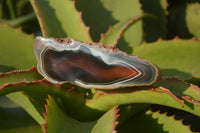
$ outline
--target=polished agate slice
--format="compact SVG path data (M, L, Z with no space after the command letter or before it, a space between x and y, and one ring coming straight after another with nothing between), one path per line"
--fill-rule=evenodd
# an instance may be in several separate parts
M38 63L37 67L40 74L44 76L44 78L53 83L70 83L86 88L111 89L122 87L135 86L140 86L149 85L153 83L158 79L159 75L159 71L157 67L151 63L145 60L139 59L138 57L124 53L116 48L108 45L97 43L92 44L78 41L69 38L59 39L49 38L37 37L34 46L34 50Z

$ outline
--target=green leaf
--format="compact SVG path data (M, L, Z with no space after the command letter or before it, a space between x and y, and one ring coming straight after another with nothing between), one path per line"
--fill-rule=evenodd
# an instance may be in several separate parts
M151 112L150 110L145 113L148 115L152 115L153 120L154 119L157 119L158 124L162 124L163 126L163 130L169 132L175 132L188 133L192 132L189 127L190 126L183 125L182 121L180 120L178 120L178 121L174 119L174 116L168 116L165 114L161 114L158 112Z
M25 96L25 95L20 92L14 92L16 93L11 93L7 95L6 96L14 102L19 105L27 112L28 112L31 117L35 119L34 120L38 122L38 124L42 125L43 123L44 125L45 121L43 117L38 111L33 104L29 99L29 98Z
M12 93L12 92L25 91L27 95L28 94L30 93L36 95L38 94L36 93L45 94L43 93L54 95L52 96L57 96L61 98L65 101L65 104L66 108L70 107L69 111L71 112L68 112L72 114L76 113L76 110L80 108L84 103L85 102L84 93L76 93L74 89L76 86L66 84L65 87L60 85L52 84L48 82L45 80L41 80L40 81L41 77L37 71L36 72L36 68L33 68L29 70L19 71L15 71L3 74L0 75L0 96L4 96L4 95ZM33 113L32 116L35 116L39 122L40 123L42 123ZM26 105L22 105L22 107L26 107L29 106L28 104ZM34 99L34 100L38 101L36 100L40 101L42 99ZM25 100L28 98L24 97L24 101ZM28 111L29 109L27 108L26 110ZM33 98L31 95L30 98ZM75 104L70 104L73 103Z
M126 105L120 105L119 108L119 116L118 120L119 122L118 126L122 125L123 123L132 117L132 116L145 109L149 107L147 106L150 106L150 104L139 103L137 104L136 103L129 105L130 104Z
M36 58L35 60L33 49L34 37L26 34L21 31L18 29L14 29L5 24L0 24L0 37L1 35L0 44L1 44L0 47L1 51L0 52L0 61L1 59L0 65L0 69L3 69L2 72L5 71L15 69L27 69L31 67L36 64Z
M166 30L167 19L166 14L167 16L167 7L168 5L167 0L140 0L140 1L142 5L142 9L143 9L145 13L149 13L154 15L158 18L154 19L143 19L144 38L144 40L147 42L152 42L158 40L158 38L165 38L166 33L167 29Z
M46 121L47 121L46 125L46 129L48 133L62 132L65 133L65 132L78 133L81 131L81 133L86 133L90 132L95 133L110 133L114 131L116 126L117 112L118 112L116 107L112 109L106 113L100 118L97 120L89 122L81 122L71 118L64 113L58 106L56 102L53 98L50 97L48 101L46 116Z
M28 115L26 111L25 111L19 106L15 104L7 98L5 97L0 97L0 132L5 133L43 133L43 130L41 126Z
M76 10L73 1L69 0L61 0L57 1L53 0L30 0L31 3L33 7L39 21L42 32L44 37L60 37L58 38L64 37L68 37L82 41L91 42L93 42L92 41L88 32L88 28L86 27L81 19L80 13Z
M15 84L21 82L29 82L41 79L43 78L37 73L36 68L32 68L32 69L26 71L22 71L18 70L3 74L0 74L0 88L1 88L6 84ZM28 99L28 97L23 94L19 92L15 92L17 93L12 93L7 95L10 99L25 109L39 124L44 124L44 118L39 114L37 110L34 106L32 102Z
M183 125L182 121L180 120L176 120L175 121L174 116L167 116L166 114L162 114L158 112L153 112L150 110L145 111L147 112L141 112L136 115L135 115L129 120L121 126L119 128L119 133L129 133L130 131L141 132L145 132L162 133L167 133L165 132L174 133L178 132L185 133L192 133L192 132L189 127L190 126ZM145 129L144 127L145 124Z
M191 97L192 99L196 99L195 100L200 102L200 92L199 94L200 89L199 91L200 88L192 84L188 84L181 80L176 78L168 78L164 79L155 84L156 86L160 86L159 85L165 88L171 89L170 90L171 92L179 96L184 97L184 96L187 97Z
M1 45L0 46L1 50L0 55L1 63L0 67L2 73L3 72L9 71L15 69L24 69L29 68L36 64L36 62L33 51L33 47L34 37L29 35L24 34L23 32L18 29L14 29L10 27L7 25L0 25L0 36L3 36L0 40ZM41 75L31 72L27 75L26 73L22 74L23 75L17 73L20 71L14 71L13 74L9 73L5 74L0 74L0 86L2 86L5 84L9 84L7 83L13 84L24 81L24 82L31 81L38 79L41 79ZM37 111L33 106L33 105L27 97L20 93L13 93L9 95L8 96L8 97L24 108L39 124L44 123L44 119L43 118ZM11 40L10 35L12 35L12 39Z
M200 39L200 22L199 24L200 20L200 12L199 7L200 9L200 3L195 3L193 4L189 4L187 5L186 14L186 18L187 26L190 32L191 33L198 39Z
M94 127L93 126L92 133L111 133L115 132L116 127L118 123L117 121L116 121L119 115L117 114L119 110L116 108L119 106L115 106L117 107L114 107L110 110L107 112L100 118L99 119Z
M200 89L196 86L192 85L188 85L183 82L177 82L176 78L171 80L163 81L159 84L160 88L159 86L155 84L155 87L150 86L148 87L128 88L124 88L116 90L114 90L106 92L98 92L101 93L97 97L93 99L87 100L85 105L80 111L78 115L79 115L80 119L84 119L90 120L95 118L102 114L102 112L104 112L116 105L138 103L145 103L163 105L175 108L189 112L198 116L200 116L200 110L199 95ZM170 84L167 87L166 84Z
M168 41L160 40L156 42L152 43L150 43L147 45L144 44L140 46L135 48L133 54L138 56L141 58L146 59L157 65L162 71L162 76L167 77L172 77L176 76L182 79L188 79L194 77L199 77L200 75L200 70L199 72L200 64L200 59L199 61L200 53L199 51L200 47L200 41L196 40L189 40L175 39Z
M21 82L30 82L38 80L41 80L42 78L42 76L38 73L36 68L34 66L33 68L26 70L16 70L6 73L4 73L0 74L0 87L1 87L6 84L13 84Z
M90 32L92 37L94 41L98 42L101 34L106 32L109 26L116 24L119 20L119 22L124 21L133 17L134 16L138 16L142 14L142 11L140 7L141 6L139 0L126 0L126 3L122 0L102 0L98 1L84 0L76 0L76 5L79 10L83 12L83 19L85 23L89 26L90 26ZM118 44L118 47L123 50L126 50L129 44L132 46L140 45L143 40L142 22L137 22L128 29L124 34L122 40L121 38Z
M145 15L142 15L138 17L136 17L122 21L121 21L113 26L114 27L110 27L108 31L103 35L102 36L100 41L98 42L103 43L110 45L110 44L112 45L116 45L123 34L130 26L143 18L150 16L147 14L143 14Z
M71 118L64 113L59 107L54 99L50 97L48 101L46 102L48 103L47 107L47 111L45 115L46 115L46 129L48 133L53 133L58 132L63 133L68 132L77 133L81 131L82 133L86 133L90 132L92 128L95 124L97 122L80 122L72 118Z
M101 0L102 3L104 8L112 13L113 18L114 18L119 21L122 20L124 20L132 17L133 16L138 16L142 14L141 6L139 0L128 0L125 2L122 0ZM133 25L124 33L123 38L124 36L124 42L122 37L117 46L122 50L127 50L129 44L132 47L139 45L140 45L143 40L143 33L142 26L142 22L138 22Z

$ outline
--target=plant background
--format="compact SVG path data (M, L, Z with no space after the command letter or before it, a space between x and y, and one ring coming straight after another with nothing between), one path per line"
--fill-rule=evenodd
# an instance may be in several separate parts
M0 132L6 133L15 132L54 132L115 132L166 132L176 133L193 132L199 132L200 112L200 58L200 0L104 0L78 0L74 1L68 0L0 0L0 73L0 118ZM37 72L35 67L37 64L33 51L34 37L39 35L46 37L70 37L81 41L92 42L101 42L110 45L114 45L121 50L148 60L160 67L163 76L162 80L152 86L147 87L125 88L107 91L90 89L86 90L82 88L68 84L60 86L52 84L44 80Z

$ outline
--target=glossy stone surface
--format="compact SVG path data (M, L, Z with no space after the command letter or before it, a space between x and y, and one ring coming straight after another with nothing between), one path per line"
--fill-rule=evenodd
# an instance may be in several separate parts
M34 45L34 49L36 57L38 61L38 71L49 81L53 83L71 83L86 88L112 89L121 87L132 86L138 86L149 85L156 81L159 75L159 72L156 66L149 62L144 60L139 59L138 57L126 54L111 46L108 46L104 44L93 44L85 43L68 38L62 39L58 39L37 37Z

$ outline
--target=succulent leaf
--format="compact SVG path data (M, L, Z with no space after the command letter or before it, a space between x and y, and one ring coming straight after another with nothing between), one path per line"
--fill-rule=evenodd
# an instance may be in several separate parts
M138 132L146 132L163 133L169 132L172 133L178 132L185 133L192 133L189 126L183 124L181 120L177 120L173 117L175 116L167 116L166 113L161 114L160 112L153 112L150 110L148 110L144 112L140 112L136 115L135 115L130 119L118 128L119 133L120 132L127 133L133 130L133 131Z
M44 126L47 132L50 133L54 133L58 131L62 128L62 132L74 132L72 133L79 132L86 133L90 132L95 133L100 133L104 132L105 133L109 133L114 132L116 125L116 120L118 116L117 113L118 112L117 107L116 107L112 109L106 113L100 118L97 120L89 122L81 122L69 117L60 109L55 100L51 97L50 96L47 102L48 104L46 107L47 112L45 114L47 124Z
M85 0L76 0L76 6L79 10L83 12L83 19L87 25L91 27L90 32L92 37L94 41L98 42L101 34L106 32L109 26L115 24L119 21L120 22L131 18L134 16L138 16L142 14L142 11L140 7L141 6L139 0L128 0L125 2L122 0L100 0L99 2L95 1ZM125 32L123 36L120 40L118 44L119 44L121 50L127 50L128 45L134 46L139 45L142 43L143 39L142 22L140 21L133 25Z
M29 133L43 133L43 129L42 129L41 125L40 125L24 110L22 108L11 101L9 101L9 99L5 97L0 97L0 132L5 133L20 133L24 132Z
M33 7L39 22L44 37L54 37L61 38L68 37L76 39L81 41L92 42L92 41L88 32L88 30L81 19L80 13L76 10L74 3L70 0L59 0L59 2L54 0L30 0L31 3Z
M185 83L185 82L177 78L167 78L165 79L164 79L161 81L155 84L156 86L160 86L159 85L166 88L170 89L171 92L179 96L183 97L187 96L188 97L192 97L190 98L197 100L195 101L200 101L200 89L199 87L192 84Z
M26 71L24 71L16 70L11 72L0 74L0 86L2 87L6 85L7 84L16 84L20 82L29 82L41 79L43 78L37 73L36 68L32 68ZM20 92L15 92L17 93L11 93L7 95L6 96L13 101L25 109L38 123L43 124L45 122L44 119L38 111L34 106L34 105L27 96L26 96Z
M51 84L44 80L41 80L42 78L34 67L32 69L21 71L18 70L0 75L0 96L2 96L8 94L8 96L18 104L22 106L39 124L44 123L44 119L38 114L37 109L38 108L34 108L36 104L32 101L30 101L31 98L36 97L38 98L33 100L37 102L36 106L43 107L44 104L41 101L45 100L45 95L42 94L46 93L44 94L50 94L55 95L60 97L64 100L66 104L65 103L66 108L69 104L71 108L71 112L75 112L77 106L79 106L78 108L83 105L84 101L84 96L83 98L81 94L75 94L73 90L70 90L71 86L69 87L66 85L63 87L56 85ZM13 92L17 92L19 91L23 91L26 92L22 94L20 93L11 93ZM72 100L75 103L77 100L77 104L73 104L75 106L71 106L71 105ZM40 109L39 113L41 113L42 109L40 107ZM19 100L14 100L16 98Z
M1 35L0 44L1 44L0 47L1 50L0 55L0 61L1 59L0 65L0 69L4 69L2 70L0 70L2 72L9 70L18 69L27 69L31 67L36 64L36 60L34 56L33 49L34 37L26 34L21 31L18 29L14 29L5 24L0 24L0 37Z
M44 119L42 115L31 101L27 96L20 92L14 92L16 93L11 93L7 95L6 96L11 100L23 108L38 124L43 124L45 123Z
M119 116L118 113L119 109L118 108L117 110L118 106L115 106L98 119L96 124L95 125L92 130L92 133L116 133L116 127L118 123L117 120Z
M74 113L78 109L84 104L85 100L86 99L82 96L85 94L75 92L73 88L75 88L75 86L66 84L65 86L58 85L56 84L52 84L48 82L45 80L41 80L41 77L37 71L35 67L32 68L32 69L21 71L15 71L3 74L0 75L0 81L2 81L0 87L0 96L6 95L13 92L24 91L26 92L26 94L30 92L33 94L36 93L35 96L36 95L41 95L37 93L42 93L51 94L55 96L59 96L61 98L65 101L65 105L66 107L70 106L70 111ZM9 80L10 82L9 84L6 80ZM75 104L71 105L72 101ZM40 100L42 99L37 99Z
M198 39L200 39L200 22L199 24L200 20L200 3L196 3L192 4L188 4L187 7L186 12L186 16L187 26L190 32L191 33Z
M174 77L174 76L178 77L182 79L188 79L194 77L199 77L200 75L200 70L199 72L200 64L199 60L200 54L199 50L200 48L200 41L192 39L190 40L177 39L173 39L173 40L166 41L162 40L157 40L159 41L147 44L144 44L140 46L135 48L133 54L138 56L144 59L146 59L157 65L162 71L162 76L167 77Z
M189 126L183 125L182 121L180 120L175 120L174 116L168 116L165 114L161 114L158 112L153 112L149 110L145 113L148 115L151 115L153 119L157 119L158 124L164 125L162 127L164 131L169 132L175 132L188 133L192 133L192 131L191 131Z
M103 34L99 42L102 43L104 43L110 45L114 45L116 46L119 40L122 36L125 31L134 23L135 23L143 18L150 16L149 14L145 14L143 15L129 19L125 20L126 21L121 21L114 25L113 27L111 26L105 34ZM120 47L119 45L118 47Z
M165 89L165 83L163 83L163 87L161 82L160 87L156 87L154 86L133 88L121 89L105 92L98 92L101 93L97 97L93 99L87 100L85 106L80 110L79 115L80 119L93 119L97 117L104 112L108 110L114 106L118 104L121 105L121 104L142 103L149 103L163 105L168 106L182 110L192 113L199 116L200 106L198 95L200 89L196 86L191 85L189 86L182 81L183 82L176 82L176 79L166 80L169 84L173 84L175 88L178 88L175 92L173 87L169 86ZM185 90L186 92L189 96L187 96L183 93ZM88 117L87 113L91 114Z

